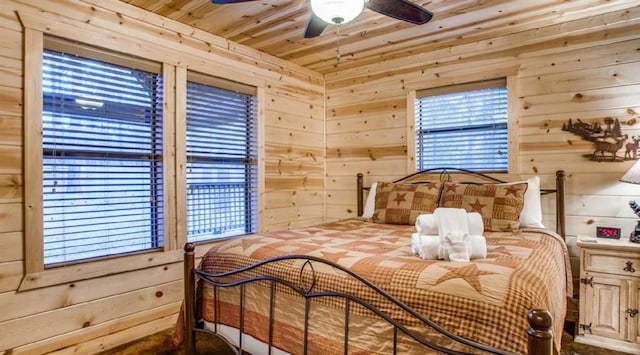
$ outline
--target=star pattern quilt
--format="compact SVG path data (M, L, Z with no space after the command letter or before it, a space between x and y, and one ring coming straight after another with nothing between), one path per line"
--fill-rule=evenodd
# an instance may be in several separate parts
M514 353L526 353L526 315L532 308L544 308L552 313L555 348L559 351L567 296L572 294L567 250L564 241L555 233L541 229L528 229L511 232L485 232L487 243L487 258L464 263L420 259L411 253L411 236L415 226L372 223L360 218L353 218L300 229L277 231L233 239L214 246L202 259L200 268L212 274L232 270L269 258L282 255L301 254L322 258L348 268L376 285L448 331L476 342ZM221 290L215 297L209 285L200 284L197 315L207 321L239 328L261 342L268 342L270 337L276 347L289 353L300 353L304 315L304 300L293 292L278 286L273 312L267 302L259 300L269 296L269 286L265 284L244 289L244 314L239 316L239 290ZM309 312L314 320L308 334L308 353L342 353L344 344L344 301L314 300ZM449 348L458 348L422 325L408 314L388 306L378 297L367 294L365 290L343 273L322 265L314 265L316 283L313 290L331 290L348 293L362 298L401 323ZM392 353L392 328L380 321L368 310L355 306L350 308L349 333L349 353ZM300 278L300 262L288 261L254 272L278 275L295 280ZM403 353L425 353L424 348L418 350L411 339L402 339L399 343ZM274 314L273 331L269 336L269 314ZM179 326L173 341L180 343L182 336Z

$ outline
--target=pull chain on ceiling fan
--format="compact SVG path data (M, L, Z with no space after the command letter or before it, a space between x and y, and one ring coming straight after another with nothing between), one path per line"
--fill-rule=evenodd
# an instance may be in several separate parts
M340 24L338 24L336 30L336 61L339 65L341 57L340 54L339 42L340 38Z
M312 0L310 1L313 14L314 14L326 23L336 24L336 62L340 64L340 49L339 45L340 35L340 25L349 22L357 17L362 11L364 7L365 0Z

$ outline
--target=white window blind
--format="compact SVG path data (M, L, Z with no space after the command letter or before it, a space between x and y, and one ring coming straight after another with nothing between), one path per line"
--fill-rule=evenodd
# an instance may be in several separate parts
M493 80L431 89L417 92L415 110L416 126L416 167L418 171L438 167L455 167L478 171L498 171L503 172L508 170L508 138L507 119L508 105L506 79Z
M227 83L218 79L191 72L189 72L187 89L187 239L193 242L240 235L255 232L257 228L257 116L255 89L236 83Z
M46 265L151 249L161 247L163 243L162 146L162 80L159 74L82 56L77 53L100 53L103 58L110 57L106 52L85 47L74 53L45 49L43 59L43 214L44 260ZM50 47L61 48L74 48L55 40Z

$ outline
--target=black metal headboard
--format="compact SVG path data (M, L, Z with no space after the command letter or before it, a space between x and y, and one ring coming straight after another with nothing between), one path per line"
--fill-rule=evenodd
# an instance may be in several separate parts
M440 181L452 181L451 173L474 178L474 181L459 181L462 183L473 183L477 184L484 183L504 183L508 182L483 173L475 172L467 169L446 167L434 168L424 170L405 176L393 181L395 183L399 182L420 183L417 178L421 176L439 173ZM563 169L556 171L556 185L554 189L545 188L540 190L542 195L556 193L556 231L564 240L565 236L565 203L564 199L565 193L565 173ZM363 173L357 173L357 210L358 216L362 215L364 208L364 191L368 191L370 187L365 187L363 183Z

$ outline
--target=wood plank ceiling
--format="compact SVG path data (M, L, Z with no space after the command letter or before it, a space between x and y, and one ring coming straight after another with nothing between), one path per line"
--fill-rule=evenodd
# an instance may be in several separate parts
M494 38L504 35L594 16L602 13L640 6L640 1L624 0L463 0L413 0L417 4L423 6L434 13L433 19L426 24L419 26L390 18L366 9L353 21L340 27L340 39L337 44L336 26L328 26L320 37L304 39L303 34L310 12L309 0L259 0L233 4L216 5L207 0L120 0L122 1L233 41L290 61L324 74L412 54L426 52L449 47L453 44L471 43ZM340 49L341 59L339 64L336 59L336 49Z

